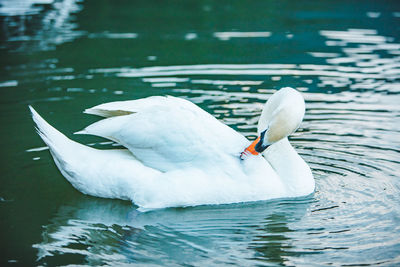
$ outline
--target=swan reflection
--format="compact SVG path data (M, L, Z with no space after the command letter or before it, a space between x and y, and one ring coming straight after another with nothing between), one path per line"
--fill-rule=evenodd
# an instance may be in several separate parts
M38 263L51 262L53 258L57 258L57 262L64 258L70 264L85 262L92 265L141 262L171 264L189 264L195 262L200 265L215 264L230 264L248 265L257 261L264 260L282 263L295 245L289 234L292 230L290 224L300 222L309 209L311 198L304 198L293 200L283 200L242 204L215 206L203 206L191 208L165 209L142 213L128 202L87 198L83 197L60 207L51 222L43 227L42 242L32 246L38 250Z

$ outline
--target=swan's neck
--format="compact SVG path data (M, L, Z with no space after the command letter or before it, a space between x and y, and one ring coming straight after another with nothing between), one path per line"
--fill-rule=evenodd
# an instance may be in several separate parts
M270 146L263 154L263 155L268 161L279 176L283 182L287 187L288 192L294 196L292 197L306 195L313 193L314 191L315 184L313 176L309 167L306 163L298 154L289 142L287 138L285 138Z

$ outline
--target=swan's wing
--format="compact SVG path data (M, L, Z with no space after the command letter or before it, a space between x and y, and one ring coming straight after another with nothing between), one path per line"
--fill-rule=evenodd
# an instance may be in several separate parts
M88 113L105 115L109 117L91 125L79 133L90 134L107 138L117 142L126 147L142 162L146 165L164 171L179 168L195 166L206 166L220 160L228 155L238 156L248 142L243 136L221 122L191 102L179 98L169 97L153 97L131 101L107 103L85 111ZM130 115L119 116L125 113Z
M152 106L159 105L167 105L172 103L170 102L181 102L181 104L185 101L182 99L169 96L164 97L162 96L153 96L149 97L135 100L122 101L118 101L101 104L91 108L85 110L84 113L101 116L102 117L112 117L116 116L127 115L141 111Z

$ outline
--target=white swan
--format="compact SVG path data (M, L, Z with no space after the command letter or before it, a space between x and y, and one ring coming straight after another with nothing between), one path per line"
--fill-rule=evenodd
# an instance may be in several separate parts
M48 146L57 166L68 181L82 193L100 197L130 200L143 209L152 209L169 207L232 203L309 195L314 191L315 183L310 169L289 143L287 136L297 129L303 118L305 110L304 100L300 93L290 88L283 88L270 97L266 104L259 120L258 129L259 138L250 145L246 138L189 101L170 96L166 97L155 96L137 100L107 103L86 110L85 113L99 115L107 118L94 123L78 133L95 135L110 139L123 145L126 149L99 150L78 143L69 139L46 122L34 109L30 107L39 135Z

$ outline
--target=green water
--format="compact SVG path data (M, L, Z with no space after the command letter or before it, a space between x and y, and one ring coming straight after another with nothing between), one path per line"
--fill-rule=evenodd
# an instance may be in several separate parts
M1 165L0 192L0 266L122 265L201 266L229 265L248 266L345 266L373 265L394 266L400 264L400 96L400 4L396 1L96 1L54 1L37 0L35 5L23 0L11 1L0 0L0 124ZM173 95L189 99L246 136L253 139L262 105L275 90L289 85L302 92L307 106L305 120L290 141L312 168L316 181L315 195L299 199L216 206L170 209L141 213L131 203L90 197L79 193L63 178L34 129L27 106L32 105L53 125L68 136L82 143L105 149L113 145L99 138L72 134L97 119L81 113L84 109L104 102L133 99L154 95Z

